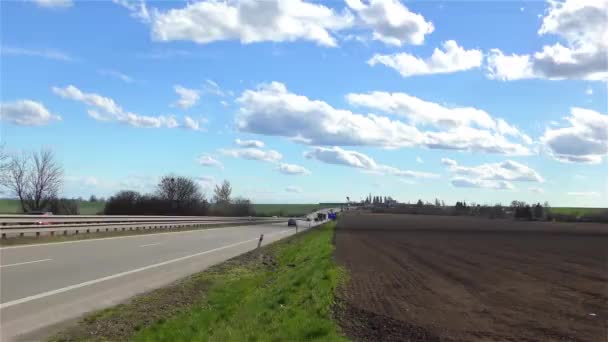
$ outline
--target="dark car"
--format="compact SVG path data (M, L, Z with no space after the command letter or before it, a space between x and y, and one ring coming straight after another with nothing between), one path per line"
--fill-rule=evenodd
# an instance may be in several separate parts
M297 221L294 219L289 219L288 222L288 226L297 226Z

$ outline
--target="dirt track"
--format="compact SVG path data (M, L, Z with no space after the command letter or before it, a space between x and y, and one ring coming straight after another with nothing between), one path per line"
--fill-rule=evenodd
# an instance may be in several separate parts
M569 224L496 220L462 217L403 215L348 214L341 217L336 232L336 260L347 268L351 277L341 296L341 306L336 315L348 335L357 340L390 341L431 341L435 340L488 341L608 341L608 224Z

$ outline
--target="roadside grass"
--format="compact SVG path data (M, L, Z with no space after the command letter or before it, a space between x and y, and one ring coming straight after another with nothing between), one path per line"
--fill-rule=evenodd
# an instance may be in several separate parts
M134 230L116 231L83 233L67 235L63 235L58 232L54 236L46 235L38 237L33 236L15 237L11 237L4 239L0 239L0 247L9 246L32 244L50 243L81 240L96 239L111 237L154 234L163 233L186 231L202 230L207 229L238 226L247 225L263 224L263 222L258 223L254 221L252 222L222 224L215 224L217 225L208 224L192 227L168 230L169 229L141 230Z
M548 210L552 213L566 215L571 215L577 217L579 217L591 214L597 214L608 210L607 208L594 208L574 207L552 207Z
M54 337L54 341L99 340L175 341L300 341L306 340L347 341L340 334L338 326L332 319L332 309L335 289L343 281L345 274L333 261L333 237L335 223L328 223L318 228L282 240L232 259L169 286L134 298L131 302L87 316L77 325Z

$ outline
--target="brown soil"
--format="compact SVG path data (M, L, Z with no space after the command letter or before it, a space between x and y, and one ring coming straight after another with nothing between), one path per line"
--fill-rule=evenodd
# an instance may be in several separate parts
M362 214L351 213L341 217L336 232L336 260L349 271L350 281L341 289L336 316L348 337L362 341L608 341L608 224L570 224L543 222L523 222L462 217Z

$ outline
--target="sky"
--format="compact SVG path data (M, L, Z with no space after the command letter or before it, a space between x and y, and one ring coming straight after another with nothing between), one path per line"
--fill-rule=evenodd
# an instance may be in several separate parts
M571 0L550 2L347 0L315 1L303 0L155 1L133 0L95 1L62 0L4 1L0 3L1 34L0 95L0 140L10 154L52 148L64 169L63 195L68 197L109 196L122 188L151 193L160 176L170 173L194 178L210 198L214 185L227 178L232 184L234 194L249 198L255 203L308 203L359 200L370 194L390 196L402 202L440 199L450 204L460 200L484 204L547 201L554 206L608 207L608 60L608 0Z

